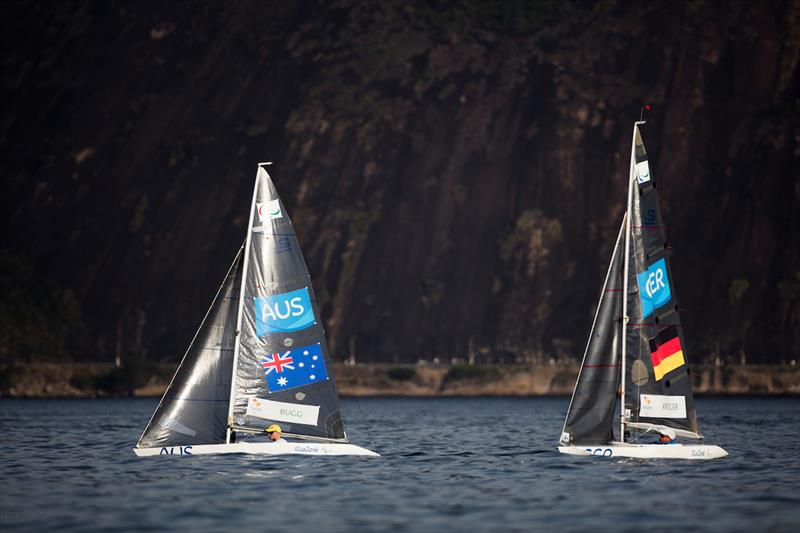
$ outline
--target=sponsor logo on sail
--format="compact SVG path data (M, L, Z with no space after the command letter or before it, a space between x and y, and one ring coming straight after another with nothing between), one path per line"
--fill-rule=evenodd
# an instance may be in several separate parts
M254 302L256 333L258 337L277 332L290 332L302 330L316 323L307 287L298 290L266 297L255 297Z
M654 310L659 308L668 303L671 298L671 294L665 259L661 259L654 263L644 272L637 274L637 278L642 309L642 318L646 318L652 314Z
M685 396L676 396L640 394L640 417L663 418L685 419L687 417L685 400Z
M259 359L259 364L263 369L269 392L275 392L291 389L327 380L327 371L320 343L291 350L265 355Z
M278 199L274 199L263 203L256 203L256 209L259 221L259 222L263 223L265 219L268 220L282 218L282 213Z
M319 406L281 402L258 398L249 398L246 414L248 415L272 421L280 421L314 426L318 425L319 412L320 408Z
M656 337L649 341L651 353L651 359L654 371L656 381L660 380L668 373L684 365L685 361L680 340L676 326L672 325L659 332Z
M635 165L637 180L640 185L649 181L650 181L650 174L648 161L646 160L640 162Z

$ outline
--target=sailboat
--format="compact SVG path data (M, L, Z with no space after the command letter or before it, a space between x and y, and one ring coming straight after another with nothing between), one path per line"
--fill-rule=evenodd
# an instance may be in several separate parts
M269 163L259 163L257 170L244 245L239 250L167 389L133 451L137 456L218 454L237 453L275 455L289 454L379 456L376 452L349 443L344 427L326 339L309 274L293 227L266 168ZM264 441L265 429L273 424L280 424L285 440L276 442Z
M640 130L643 120L634 123L626 209L616 241L577 380L559 441L558 451L565 454L616 457L679 459L715 459L729 454L717 445L685 444L676 439L702 440L696 416L690 373L675 291L658 194L650 170ZM614 437L614 420L619 395L619 435Z

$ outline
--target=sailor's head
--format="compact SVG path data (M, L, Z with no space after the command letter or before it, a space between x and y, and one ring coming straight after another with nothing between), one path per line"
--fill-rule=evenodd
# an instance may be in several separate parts
M281 438L281 433L282 431L280 426L276 424L272 424L265 430L271 441L275 441Z

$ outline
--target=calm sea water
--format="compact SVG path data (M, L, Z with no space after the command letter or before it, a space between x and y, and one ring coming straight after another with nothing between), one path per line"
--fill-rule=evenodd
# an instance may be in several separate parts
M130 450L156 405L156 400L0 400L1 457L0 462L0 528L4 531L162 531L343 530L458 531L586 530L661 531L697 529L715 531L797 531L800 523L800 399L697 399L701 430L731 453L726 459L704 462L577 458L557 454L555 449L568 399L524 399L345 399L343 405L349 434L354 443L377 447L383 458L211 456L136 458Z

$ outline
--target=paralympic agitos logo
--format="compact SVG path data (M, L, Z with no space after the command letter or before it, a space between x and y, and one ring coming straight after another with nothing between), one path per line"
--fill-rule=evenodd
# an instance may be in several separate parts
M666 264L664 259L661 259L654 263L644 272L637 274L637 280L639 288L642 308L642 318L645 318L652 314L654 310L659 308L668 303L671 299L671 294L667 272Z

